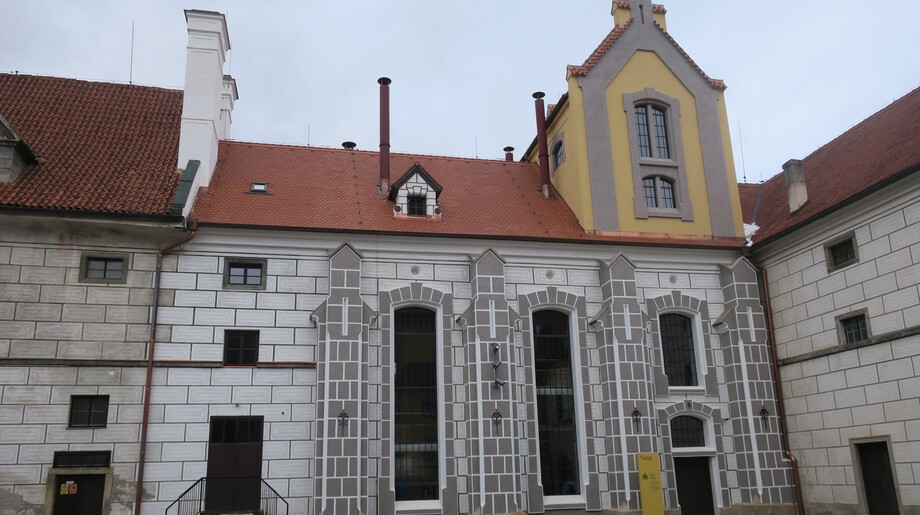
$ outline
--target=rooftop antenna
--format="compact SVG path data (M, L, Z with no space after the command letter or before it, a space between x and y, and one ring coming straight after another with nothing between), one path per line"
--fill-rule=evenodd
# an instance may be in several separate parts
M135 23L132 19L131 42L130 60L129 75L129 84L133 83L133 63L134 47L135 27Z
M478 159L478 137L474 137L475 147L475 158Z
M311 145L310 144L310 132L311 128L309 123L308 125L308 131L307 146Z
M741 124L739 119L738 123L739 131L738 129L739 137L739 144L741 152L742 165L743 177L743 182L745 183L747 182L744 156L743 143L743 139L741 129Z

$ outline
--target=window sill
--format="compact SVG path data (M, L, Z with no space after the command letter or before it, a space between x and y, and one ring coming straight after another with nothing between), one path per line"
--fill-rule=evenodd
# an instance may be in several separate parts
M586 509L586 501L584 495L556 495L554 496L544 496L544 505L545 509L550 510L575 509Z
M678 208L667 208L647 207L647 216L650 217L678 218L682 218L682 215Z
M676 394L705 394L706 392L705 386L701 385L696 386L669 386L669 393Z
M440 500L429 500L425 501L395 501L395 512L400 514L413 515L429 515L440 514L442 511L442 505Z

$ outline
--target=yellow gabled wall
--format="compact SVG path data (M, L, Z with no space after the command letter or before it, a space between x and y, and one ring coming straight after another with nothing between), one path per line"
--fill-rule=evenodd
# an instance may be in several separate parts
M552 172L552 148L549 148L550 155L551 181L553 185L575 214L584 229L594 230L594 223L590 176L588 168L588 156L583 97L576 78L570 76L568 99L565 104L555 109L561 109L556 115L552 123L547 129L547 141L550 146L558 133L563 131L566 159L556 171ZM534 151L533 162L539 162L538 151Z
M653 51L636 51L606 89L606 95L610 122L611 146L616 188L616 207L621 231L708 235L712 233L703 164L699 128L694 97L678 78ZM680 128L683 145L683 152L690 199L693 205L693 221L683 221L679 218L650 217L646 219L639 219L635 217L634 200L635 193L629 139L629 126L623 103L623 95L640 91L650 87L661 93L678 99L680 104Z
M744 236L743 219L743 214L740 202L740 194L737 185L737 180L728 121L726 104L725 103L724 92L720 92L718 99L719 119L723 146L726 163L727 179L729 186L729 191L731 198L732 214L735 227L735 232L737 236Z

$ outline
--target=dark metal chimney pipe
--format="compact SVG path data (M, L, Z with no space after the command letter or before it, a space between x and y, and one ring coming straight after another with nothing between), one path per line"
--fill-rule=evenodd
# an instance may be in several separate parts
M346 141L342 143L343 148L348 150L352 150L356 147L356 143L351 141Z
M507 146L503 149L505 153L505 160L508 161L513 161L513 155L514 147L510 146Z
M545 108L543 98L545 94L539 91L532 94L535 99L535 105L537 129L537 134L542 195L545 199L550 197L549 189L550 179L547 142L546 138L545 119Z
M386 77L382 77L377 80L380 85L380 180L378 188L378 194L388 194L390 187L390 160L389 153L390 149L389 104L389 85L392 81Z

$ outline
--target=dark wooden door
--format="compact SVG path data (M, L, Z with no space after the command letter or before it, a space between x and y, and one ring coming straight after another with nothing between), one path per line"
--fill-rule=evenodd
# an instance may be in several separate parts
M102 515L105 475L101 474L93 474L91 475L58 475L55 484L53 515Z
M897 498L896 486L892 475L890 459L886 442L870 442L856 445L861 469L867 508L870 515L896 515L900 514Z
M212 417L208 457L207 475L205 493L205 502L207 511L234 511L257 510L260 503L262 459L262 433L263 417Z
M709 462L709 457L676 457L674 460L679 504L683 515L714 515L714 507Z

